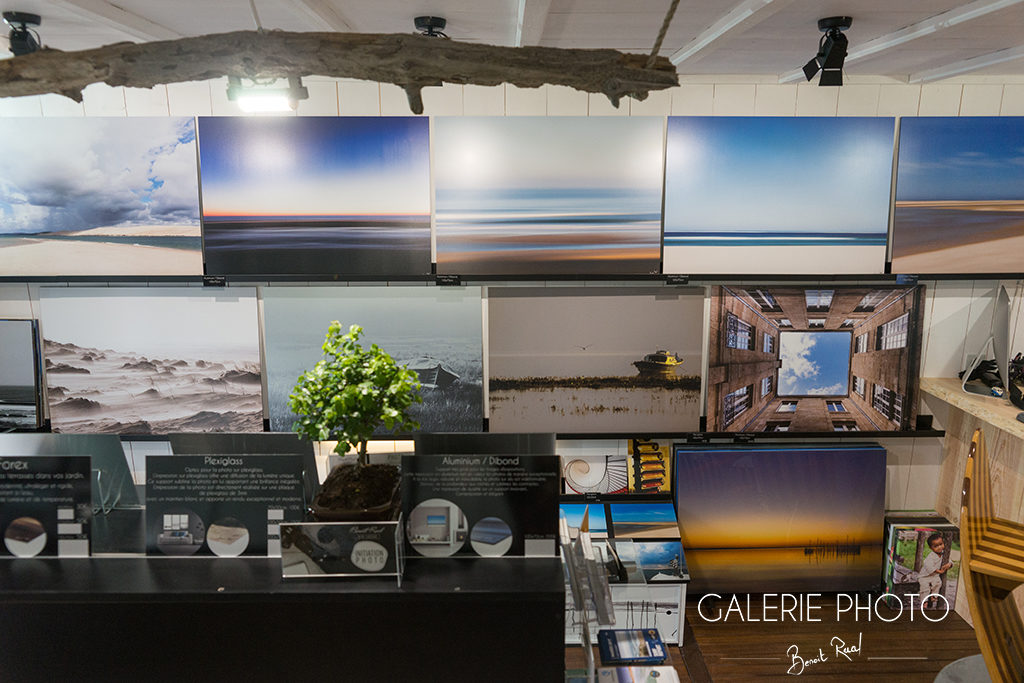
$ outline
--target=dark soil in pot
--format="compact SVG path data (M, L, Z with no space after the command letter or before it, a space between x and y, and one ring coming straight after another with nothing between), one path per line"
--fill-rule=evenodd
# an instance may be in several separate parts
M400 481L398 469L394 466L378 464L361 466L348 464L335 467L325 480L311 507L314 518L318 521L392 520L397 517L400 502L399 487Z

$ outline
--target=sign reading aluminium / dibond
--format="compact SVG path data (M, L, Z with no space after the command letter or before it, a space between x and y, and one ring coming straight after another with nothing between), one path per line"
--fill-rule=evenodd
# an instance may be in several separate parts
M429 557L466 556L550 556L556 553L559 481L559 458L553 455L419 455L402 457L402 491L406 538L413 555Z
M146 460L146 542L147 554L170 556L210 555L223 557L280 555L280 523L301 521L303 514L302 458L298 455L180 455L176 456L149 456Z
M34 557L38 556L87 557L90 552L90 528L92 517L90 456L14 456L0 458L0 531L3 535L0 557Z

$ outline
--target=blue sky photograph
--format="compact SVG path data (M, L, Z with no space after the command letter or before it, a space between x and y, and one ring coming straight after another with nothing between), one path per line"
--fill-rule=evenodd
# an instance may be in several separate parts
M326 216L380 214L430 214L428 121L420 117L199 117L200 163L204 217L219 216Z
M588 518L590 531L594 532L607 533L608 527L603 504L560 504L560 509L565 512L567 519L568 525L573 528L579 528L582 522L583 516L589 507L589 513Z
M676 520L674 508L671 503L619 503L610 505L612 518L614 523L670 523L674 524Z
M900 142L897 173L896 201L981 200L1005 200L1024 199L1024 124L1021 117L903 117L900 124Z
M779 371L778 396L800 396L809 395L832 396L846 395L848 391L850 360L851 332L781 332L779 342L781 365Z
M888 221L895 119L884 117L668 117L665 195L665 232L706 232L873 233L885 236Z

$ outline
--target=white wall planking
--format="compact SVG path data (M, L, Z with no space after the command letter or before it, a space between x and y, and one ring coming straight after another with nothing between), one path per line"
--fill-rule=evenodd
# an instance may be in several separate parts
M501 116L505 114L505 90L503 86L489 86L463 85L464 116Z
M379 99L380 115L385 116L408 116L412 114L406 93L403 89L396 85L388 83L381 83Z
M880 84L859 84L855 83L845 85L839 88L837 111L837 116L877 116L880 99Z
M588 93L588 115L593 116L628 116L630 113L629 101L625 98L620 99L618 107L613 106L611 102L605 95L598 93Z
M741 84L728 83L714 85L713 108L712 115L721 116L754 116L755 106L756 86L752 84Z
M547 100L546 111L548 116L587 116L589 107L588 94L565 86L544 85Z
M630 115L639 116L665 116L671 114L672 100L672 95L670 90L660 90L650 92L645 100L637 100L629 98L623 102L628 102Z
M169 116L167 89L165 85L158 85L151 89L133 88L124 88L126 110L127 116Z
M921 377L955 377L960 370L974 287L972 281L938 281L933 288L934 293L931 318L923 355Z
M380 85L372 82L358 81L340 81L338 85L338 103L340 116L381 116L381 96Z
M815 83L805 83L797 85L796 116L836 116L838 107L838 92L840 88L834 87L823 87Z
M424 105L424 111L425 115L448 116L462 116L464 111L463 104L463 85L446 83L440 87L430 87L422 89L422 94Z
M715 88L714 84L684 84L670 90L672 100L671 115L699 116L711 116L714 112L714 96Z
M959 113L962 95L963 85L955 83L928 83L921 86L921 94L918 112L920 116L957 116Z
M908 471L907 495L903 505L903 509L914 510L918 509L933 510L937 503L942 459L943 455L943 438L918 438L907 440L912 443L913 449L912 458Z
M885 510L897 510L908 509L906 505L908 490L912 476L913 446L914 439L897 438L880 440L881 445L886 449L886 467Z
M86 116L126 116L125 88L121 87L112 87L102 83L95 83L85 88L83 92L83 105Z
M794 116L796 112L796 103L797 89L795 85L775 84L756 84L755 89L754 116Z
M1007 84L1003 86L1003 93L1001 101L1000 115L1007 116L1019 116L1024 115L1024 84Z
M545 116L547 108L547 91L543 88L522 88L509 84L505 84L505 115L514 116Z
M979 280L973 282L973 287L967 325L965 332L961 362L961 367L966 367L967 362L972 359L981 349L981 345L991 336L994 311L994 305L998 282L986 280ZM990 349L985 352L987 358L993 357Z
M964 84L959 112L959 116L996 116L1000 114L1003 91L1003 86L998 84Z
M210 104L211 114L214 116L241 116L245 115L237 104L229 100L227 94L228 81L227 76L209 81Z
M82 103L77 102L61 95L53 94L40 95L40 100L43 117L81 117L85 116L85 111Z
M23 96L25 97L7 98L0 98L0 117L39 117L43 116L41 100L40 96Z
M296 116L335 116L339 115L338 92L338 83L334 81L320 81L308 80L303 82L309 93L309 98L298 102Z
M918 116L921 96L921 85L883 84L879 86L879 98L877 112L877 116Z
M212 114L211 86L209 81L173 83L167 85L167 98L169 114L173 116L208 116Z

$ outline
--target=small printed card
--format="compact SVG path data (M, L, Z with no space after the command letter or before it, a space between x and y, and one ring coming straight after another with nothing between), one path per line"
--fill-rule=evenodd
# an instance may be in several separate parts
M657 629L603 629L598 632L598 642L602 664L658 664L664 662L667 657L667 652Z

